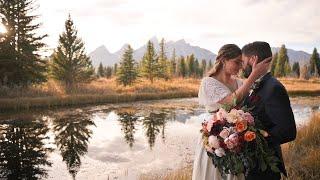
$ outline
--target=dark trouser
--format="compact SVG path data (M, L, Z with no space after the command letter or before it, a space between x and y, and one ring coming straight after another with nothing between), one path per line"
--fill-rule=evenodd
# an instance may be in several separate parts
M281 175L280 173L276 173L272 171L268 168L265 172L254 171L249 173L247 177L244 179L249 180L279 180L281 179Z

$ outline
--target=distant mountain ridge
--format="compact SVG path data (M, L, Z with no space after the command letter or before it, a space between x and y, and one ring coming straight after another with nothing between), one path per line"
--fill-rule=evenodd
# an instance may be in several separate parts
M189 55L194 54L195 58L200 60L204 59L208 61L211 60L215 60L216 54L206 49L202 48L198 46L194 46L188 43L183 39L176 41L169 41L165 43L165 49L167 57L171 58L173 50L175 49L176 57L185 56ZM105 66L112 66L116 63L120 62L122 54L123 54L128 44L124 44L117 52L112 53L103 45L99 47L89 54L91 60L94 67L98 67L101 62ZM311 55L303 51L298 51L290 49L287 49L290 62L292 64L295 62L300 62L302 65L308 62L311 56ZM142 58L146 50L146 44L139 48L134 50L133 56L135 60L140 61ZM149 40L154 44L157 53L160 48L159 45L159 41L155 36ZM272 53L278 52L280 48L276 47L272 47Z

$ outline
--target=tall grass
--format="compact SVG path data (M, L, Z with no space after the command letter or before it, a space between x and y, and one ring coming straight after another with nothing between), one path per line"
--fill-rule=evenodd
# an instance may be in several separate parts
M70 89L66 89L62 84L51 80L44 84L27 88L19 87L10 88L4 87L0 88L0 111L27 109L37 107L42 107L44 108L56 106L67 106L87 104L108 103L130 102L134 101L145 100L166 99L173 98L194 97L198 95L197 94L199 84L199 80L195 79L174 79L166 81L162 80L156 80L153 84L146 80L142 80L134 85L125 87L116 83L115 79L106 79L102 78L88 83L79 84Z
M296 140L288 144L283 147L283 153L288 173L288 179L297 180L306 180L304 179L313 180L320 180L320 113L315 113L311 118L310 123L304 127L300 128L298 132Z

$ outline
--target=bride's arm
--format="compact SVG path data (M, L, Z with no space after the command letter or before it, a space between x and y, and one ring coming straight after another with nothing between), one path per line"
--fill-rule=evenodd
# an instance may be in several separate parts
M236 91L231 94L228 95L217 103L224 104L231 104L235 101L233 100L236 99L236 102L240 102L249 92L251 87L257 79L258 79L268 71L271 57L265 59L259 63L257 63L257 59L255 59L252 70L252 72L249 77L245 80L244 81L243 85L239 87Z

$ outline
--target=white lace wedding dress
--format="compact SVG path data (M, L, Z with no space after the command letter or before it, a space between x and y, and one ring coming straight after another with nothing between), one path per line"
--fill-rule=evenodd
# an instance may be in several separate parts
M192 180L245 180L244 175L237 176L229 174L223 178L220 173L218 169L213 165L212 159L208 156L206 151L203 146L200 132L199 134L198 142L196 146L195 157L194 161L193 168ZM225 85L221 82L211 77L206 77L202 79L200 87L198 96L199 100L199 104L205 107L207 114L200 116L205 119L211 114L207 113L219 109L221 105L216 103L231 93L230 89ZM237 83L238 87L242 85L242 81L237 79ZM199 129L201 125L199 121Z

